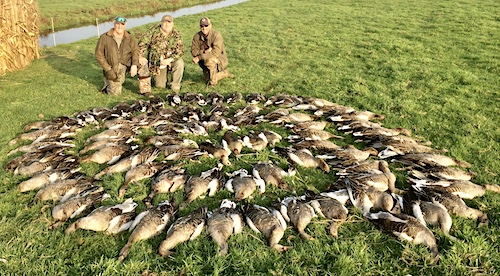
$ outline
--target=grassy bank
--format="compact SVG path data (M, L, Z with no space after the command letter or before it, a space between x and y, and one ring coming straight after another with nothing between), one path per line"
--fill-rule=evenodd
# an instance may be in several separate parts
M198 5L218 2L218 0L182 0L168 1L152 0L148 1L126 0L117 2L115 1L103 1L93 0L81 2L77 1L45 0L39 0L38 5L40 13L40 33L45 34L52 32L52 21L53 19L55 31L63 30L74 27L85 26L95 24L97 18L100 23L114 19L118 15L122 15L126 17L136 17L154 14L163 11L174 11L178 9Z
M231 92L262 92L268 95L285 93L323 98L341 104L386 115L384 126L409 128L418 136L432 142L434 147L449 150L448 155L469 162L476 173L474 183L499 185L500 159L499 96L500 78L500 22L498 18L499 4L496 0L428 1L381 0L377 1L319 0L311 2L296 0L251 0L241 4L203 14L176 18L175 25L184 35L185 44L189 47L192 35L199 30L198 19L205 15L212 18L214 28L223 34L230 61L229 68L236 78L222 81L216 88L208 89L201 80L201 70L190 62L190 56L186 54L183 93L218 91L226 95ZM25 179L0 170L0 260L0 274L131 275L154 273L160 275L184 274L247 275L497 275L500 268L500 194L487 193L484 197L467 201L469 206L483 210L491 220L489 226L478 228L475 221L453 217L452 234L460 239L455 242L447 239L438 228L431 228L436 235L442 258L438 264L430 262L431 256L425 247L400 242L382 233L362 218L360 212L350 208L351 218L340 228L338 240L329 237L325 221L317 220L306 229L317 240L304 242L290 226L286 232L282 244L293 245L293 249L283 254L272 252L264 239L246 227L243 233L229 238L230 256L216 257L216 247L205 232L197 240L179 245L173 256L163 260L156 251L165 234L134 245L130 255L123 263L118 263L116 256L129 237L127 232L114 237L80 230L70 236L64 236L64 226L50 231L52 205L41 203L27 207L35 192L21 193L16 190L17 183ZM79 42L42 49L42 57L26 69L0 77L0 166L12 159L5 155L14 147L6 145L30 122L72 114L78 111L140 98L136 81L128 78L122 95L115 97L98 94L102 84L102 73L93 55L97 37ZM287 180L295 187L324 187L335 178L314 170L300 170L297 178ZM207 204L211 207L226 194L222 193L215 198L200 199L195 205ZM273 191L255 199L256 203L269 201L279 193ZM122 176L106 180L116 196L116 183ZM150 188L136 189L136 197L142 199ZM149 26L144 26L130 31L137 36ZM154 89L154 93L164 96L170 91ZM180 191L175 199L184 197Z

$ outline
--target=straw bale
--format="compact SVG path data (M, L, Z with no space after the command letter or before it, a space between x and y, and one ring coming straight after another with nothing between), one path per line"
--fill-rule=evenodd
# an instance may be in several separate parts
M38 6L34 0L0 0L0 36L2 39L0 43L0 76L15 70L23 68L30 64L33 60L39 58L39 47L38 38L39 34L38 23Z

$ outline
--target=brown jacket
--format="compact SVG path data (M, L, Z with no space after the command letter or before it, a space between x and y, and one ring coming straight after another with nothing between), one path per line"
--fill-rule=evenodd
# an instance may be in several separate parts
M124 32L123 38L119 48L113 37L113 28L100 36L96 47L95 54L97 60L104 72L114 69L116 73L118 69L118 64L120 63L128 67L135 65L139 66L139 55L138 46L136 41L131 34L127 31Z
M220 33L212 29L206 38L201 31L195 34L192 41L191 53L193 57L199 56L201 60L206 60L211 57L215 57L219 59L222 68L226 68L228 64L228 59L224 44L223 39ZM213 49L209 52L204 54L204 50L209 47Z

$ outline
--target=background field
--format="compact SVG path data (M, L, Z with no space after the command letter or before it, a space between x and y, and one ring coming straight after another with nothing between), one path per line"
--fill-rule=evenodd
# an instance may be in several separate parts
M322 98L342 104L387 115L383 126L408 128L432 143L434 147L449 150L448 155L469 162L477 174L474 183L499 185L500 109L500 4L497 0L421 1L383 0L378 1L318 0L312 2L297 0L251 0L241 4L203 14L176 18L175 25L184 35L185 44L189 47L200 17L209 15L215 28L223 34L230 61L229 68L236 78L222 81L215 89L208 89L201 81L201 69L189 63L191 55L185 54L186 67L182 92L260 92L270 95L285 93ZM0 274L101 275L173 274L254 275L386 275L497 275L500 268L500 195L488 193L484 197L467 201L470 206L485 211L490 219L489 226L477 228L474 221L453 217L452 234L460 239L456 242L450 241L436 228L432 228L438 240L442 259L438 264L432 263L427 248L402 243L382 233L363 219L359 212L351 208L351 219L340 228L338 240L328 237L325 222L317 220L307 228L317 241L302 241L294 229L287 229L283 243L295 247L284 255L273 252L262 237L245 228L244 233L229 239L230 253L226 258L216 257L216 246L204 232L198 240L180 245L172 257L163 259L155 252L164 235L134 245L130 255L122 265L115 257L128 238L128 232L112 237L99 233L79 231L70 236L64 236L64 227L49 231L51 205L40 203L28 208L34 193L19 193L15 188L22 179L0 169L0 260ZM0 165L11 159L5 154L13 148L6 143L22 132L23 126L32 121L52 118L99 106L113 106L117 102L139 99L137 81L128 78L123 95L113 97L97 93L102 86L102 73L94 57L95 37L80 42L42 49L42 57L26 69L0 77ZM317 171L301 169L297 178L287 180L295 187L324 187L336 178ZM192 208L205 204L211 207L227 194L222 193L214 199L209 198L196 202ZM268 195L256 198L256 202L268 202L281 194L271 189ZM136 197L142 199L149 189L136 190ZM148 26L130 30L138 37ZM154 89L154 93L164 96L170 91ZM118 176L108 184L117 189ZM404 176L399 175L398 186L405 185ZM177 193L176 200L182 199L182 193Z

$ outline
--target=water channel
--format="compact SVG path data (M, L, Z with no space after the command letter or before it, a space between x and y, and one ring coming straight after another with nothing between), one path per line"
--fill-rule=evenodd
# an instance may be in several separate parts
M69 29L52 33L48 35L39 37L39 43L40 47L54 46L56 45L70 43L95 36L98 37L99 35L113 27L113 21L99 24L98 26L93 25L82 27ZM238 4L249 0L226 0L220 2L204 5L199 5L187 8L183 8L175 11L162 12L152 15L135 18L127 18L127 28L132 28L155 22L159 22L164 14L169 14L176 18L187 15L191 15Z

